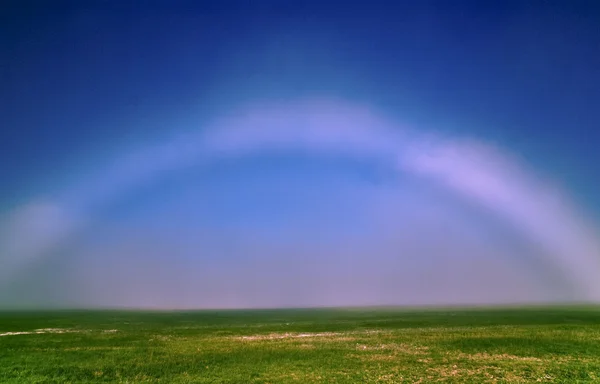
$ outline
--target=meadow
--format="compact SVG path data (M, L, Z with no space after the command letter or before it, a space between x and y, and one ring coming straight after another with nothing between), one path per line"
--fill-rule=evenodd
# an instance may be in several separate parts
M442 382L463 383L585 383L600 382L600 307L566 307L406 309L398 308L296 309L262 310L220 310L183 312L119 311L43 311L0 312L0 383L73 383L96 382L139 383L416 383Z

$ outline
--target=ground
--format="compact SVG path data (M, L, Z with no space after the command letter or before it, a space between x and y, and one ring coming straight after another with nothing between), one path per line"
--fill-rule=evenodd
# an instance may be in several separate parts
M600 307L579 307L444 309L354 308L344 309L284 309L280 310L165 312L108 311L0 312L0 383L158 382L169 383L420 383L441 382L464 383L523 383L527 382L576 383L600 382Z

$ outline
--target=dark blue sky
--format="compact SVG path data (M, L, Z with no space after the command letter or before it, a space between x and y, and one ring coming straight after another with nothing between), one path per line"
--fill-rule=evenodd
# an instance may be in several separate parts
M477 2L453 1L347 3L302 1L284 5L277 1L167 2L74 1L41 2L6 2L1 21L0 117L2 149L0 175L5 182L1 197L11 201L38 180L49 181L94 156L101 156L136 136L169 130L161 119L200 110L204 113L256 97L293 97L309 93L330 93L372 102L407 121L466 132L501 142L539 165L561 173L587 199L599 192L600 168L596 153L600 138L600 6L590 1Z
M373 271L372 280L399 267L409 280L422 267L426 276L445 276L444 250L467 255L454 265L458 274L481 261L480 276L502 267L490 264L507 261L506 274L548 266L538 288L530 288L527 276L508 293L497 287L482 290L482 301L538 296L536 289L552 285L549 276L564 270L569 282L581 277L583 290L600 290L589 274L596 262L594 230L581 217L600 218L600 3L593 1L383 1L366 2L286 1L13 1L3 2L0 19L0 244L6 227L10 238L40 236L40 247L22 252L45 261L55 243L78 249L79 266L38 264L29 274L16 256L6 259L24 270L21 284L42 274L50 285L55 275L76 279L63 284L69 293L91 276L94 256L103 249L124 276L112 286L128 291L129 264L119 264L124 256L141 257L165 246L188 267L184 271L160 276L170 252L153 255L156 269L144 276L169 282L197 268L213 267L216 287L228 271L216 255L236 261L238 249L254 249L245 260L272 260L279 247L292 247L289 263L302 265L302 257L349 252L357 258L356 271ZM370 255L379 253L391 263L380 271L353 253L362 249ZM422 295L406 302L450 300L422 286ZM231 306L259 303L232 293ZM196 259L196 234L210 249ZM106 297L90 295L70 299L105 303ZM509 257L489 254L478 259L492 244ZM366 106L375 115L368 117L349 105ZM459 244L448 234L454 230L468 240ZM396 250L425 257L394 258ZM332 250L315 240L322 235L332 241ZM345 303L346 294L332 294L332 303ZM438 223L457 221L457 228L439 229ZM474 289L448 282L462 295ZM389 121L395 128L377 131L380 121ZM177 298L180 291L166 289L166 298ZM396 231L415 234L397 240ZM136 243L137 236L158 242ZM300 285L289 284L292 297ZM361 238L348 246L345 238ZM545 248L530 253L528 246ZM215 296L204 305L221 301Z

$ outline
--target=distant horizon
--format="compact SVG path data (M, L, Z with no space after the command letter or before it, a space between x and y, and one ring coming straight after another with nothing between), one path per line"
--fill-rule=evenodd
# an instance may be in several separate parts
M175 308L135 307L28 307L6 307L0 308L0 313L5 312L28 312L43 311L54 312L85 311L144 312L179 312L244 311L297 310L363 310L404 310L408 311L431 310L436 311L470 309L494 310L496 309L557 308L569 308L580 309L585 308L596 309L600 309L600 304L596 302L581 302L566 301L562 302L525 302L503 303L486 303L478 304L474 303L432 304L417 304L413 305L391 304L384 304L337 306L284 307L237 307Z

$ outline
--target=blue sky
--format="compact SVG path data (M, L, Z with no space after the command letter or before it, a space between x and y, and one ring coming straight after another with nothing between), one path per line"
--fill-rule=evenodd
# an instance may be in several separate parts
M598 299L600 288L592 279L600 260L597 225L600 216L597 147L600 142L600 32L597 27L600 8L595 2L478 2L474 1L352 2L342 7L336 2L173 2L61 1L49 3L14 1L0 17L0 144L0 179L0 236L7 245L0 249L6 267L0 281L6 288L0 305L110 306L114 305L166 307L410 304Z

